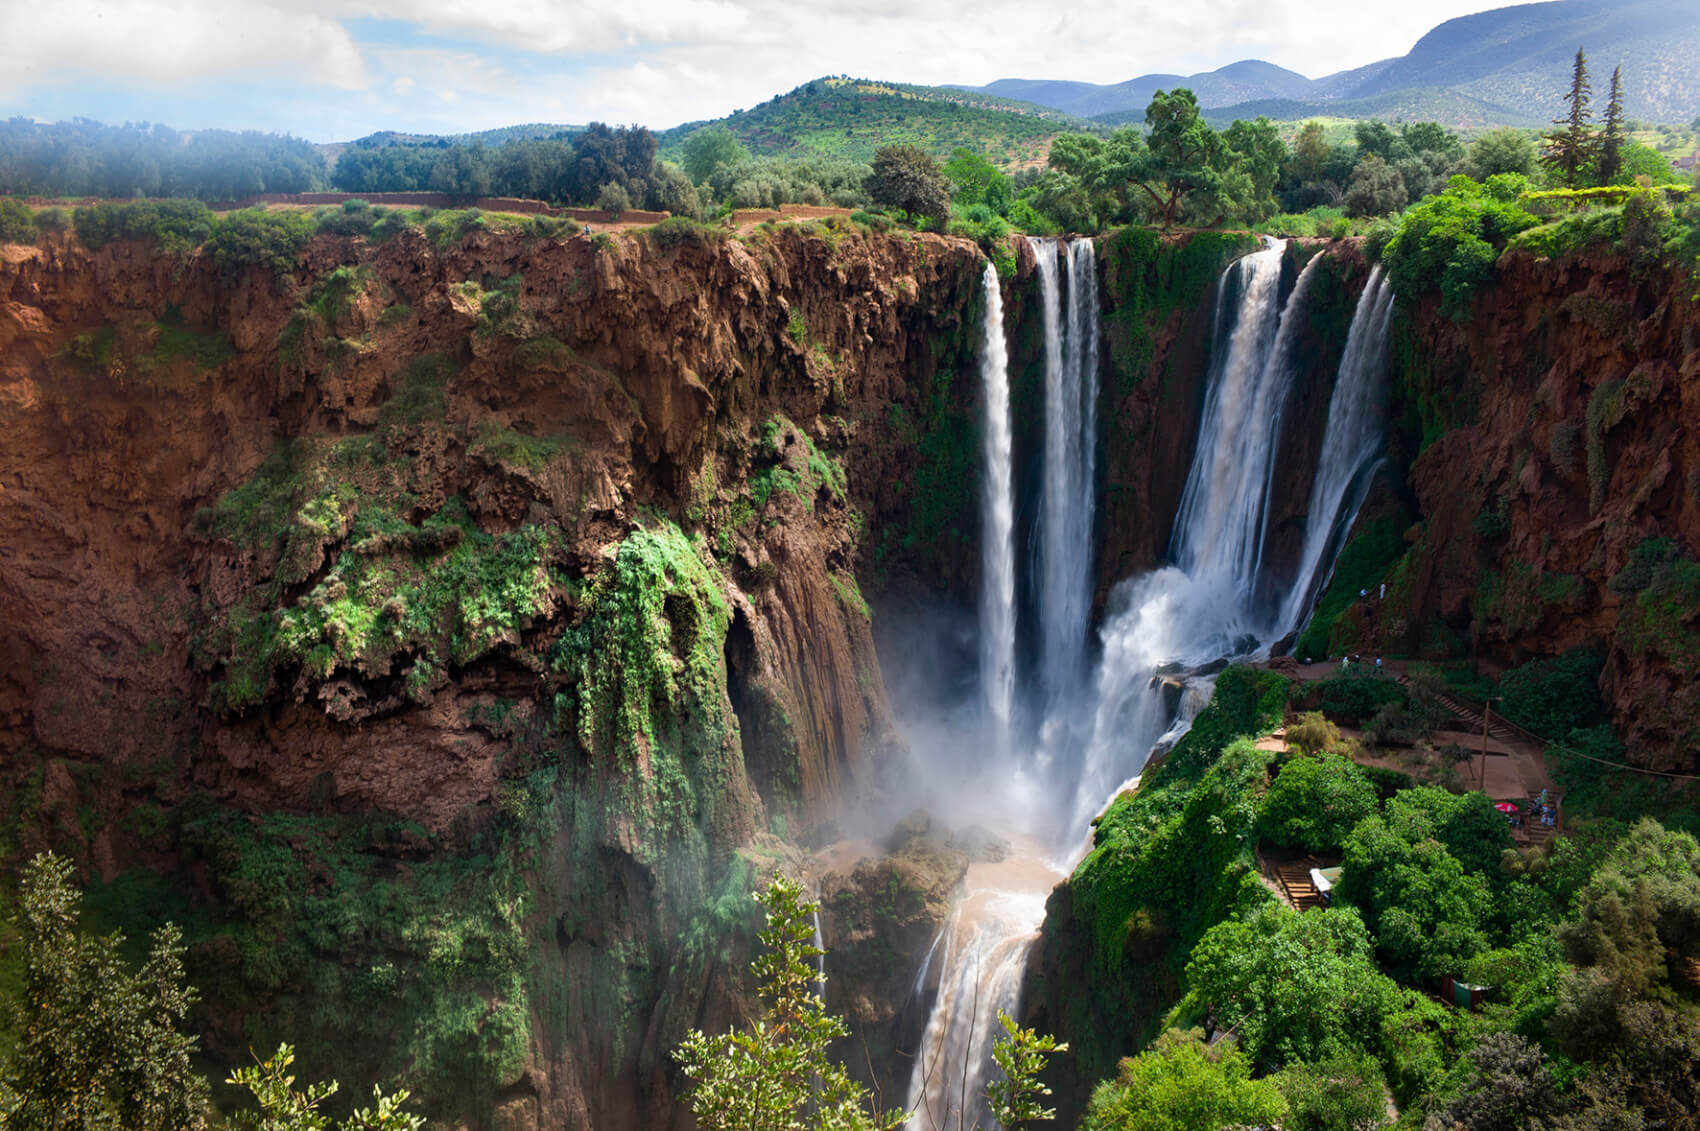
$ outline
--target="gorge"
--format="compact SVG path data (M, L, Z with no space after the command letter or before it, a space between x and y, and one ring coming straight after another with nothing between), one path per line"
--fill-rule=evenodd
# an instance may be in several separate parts
M1139 1015L1104 1020L1103 947L1142 945L1121 921L1104 927L1071 879L1101 809L1200 709L1225 660L1261 660L1305 640L1337 556L1374 529L1390 531L1385 600L1338 600L1322 648L1478 661L1499 670L1596 642L1606 656L1600 684L1630 759L1654 770L1694 768L1697 659L1690 557L1700 545L1700 323L1680 272L1591 248L1550 259L1511 249L1461 321L1392 286L1360 240L1258 242L1237 232L1021 239L1003 276L968 239L874 230L835 218L728 234L680 222L596 239L494 227L450 238L317 235L280 269L122 239L92 251L67 234L0 249L0 652L0 723L15 850L61 849L82 866L96 922L137 933L167 917L184 924L204 1049L221 1064L282 1038L300 1041L305 1071L406 1082L443 1125L508 1128L689 1126L669 1052L688 1028L723 1029L747 1014L754 886L781 870L818 884L828 1004L850 1018L866 1078L946 1125L965 1090L926 1061L978 1077L995 1008L1042 1020L1078 1050L1058 1089L1069 1112L1178 996L1168 967ZM1652 536L1675 544L1641 591L1611 585Z

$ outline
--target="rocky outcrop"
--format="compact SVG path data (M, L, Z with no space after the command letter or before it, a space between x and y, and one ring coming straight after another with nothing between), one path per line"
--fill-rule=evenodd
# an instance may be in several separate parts
M286 276L134 243L4 248L0 297L0 737L23 846L74 850L100 878L130 884L136 863L167 876L168 912L191 922L191 976L209 992L200 1020L211 1054L235 1064L268 1038L302 1041L306 1071L405 1080L438 1116L507 1127L653 1127L675 1119L670 1049L688 1026L723 1023L741 1011L741 971L753 925L747 891L789 851L768 830L793 835L831 814L889 727L859 575L891 589L932 584L972 537L973 512L932 491L957 453L925 446L928 421L962 421L980 253L963 240L869 234L838 222L732 239L676 222L643 234L562 240L483 230L441 247L413 229L382 243L320 235Z
M1472 655L1491 671L1587 645L1607 656L1601 687L1628 757L1640 765L1667 770L1700 768L1700 623L1695 622L1700 578L1700 441L1691 425L1700 406L1700 317L1682 271L1631 264L1605 248L1550 261L1513 250L1500 258L1496 284L1482 290L1464 321L1441 318L1431 300L1400 306L1393 330L1393 378L1399 423L1389 463L1409 467L1409 500L1421 520L1404 535L1410 551L1389 573L1386 605L1365 603L1349 611L1343 631L1369 648L1440 658Z

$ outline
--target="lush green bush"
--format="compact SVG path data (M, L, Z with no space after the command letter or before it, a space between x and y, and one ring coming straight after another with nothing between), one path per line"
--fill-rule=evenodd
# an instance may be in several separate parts
M380 213L367 201L355 199L343 202L340 206L320 209L314 212L317 231L323 233L350 236L369 234Z
M37 228L33 211L21 201L10 198L0 198L0 243L26 244L35 241Z
M1316 851L1338 848L1356 823L1377 810L1376 792L1361 769L1341 755L1325 752L1284 763L1265 796L1259 819L1260 835L1276 844Z
M162 199L125 203L104 203L76 208L72 216L78 238L90 249L97 249L114 240L133 239L152 240L163 251L180 251L199 246L209 238L220 224L207 206L197 200Z
M1462 176L1453 176L1445 191L1406 210L1399 230L1383 254L1396 295L1407 302L1439 289L1442 313L1460 321L1467 317L1475 291L1492 278L1494 261L1509 239L1538 222L1516 202L1526 187L1526 179L1514 174L1500 174L1481 184Z
M1122 1061L1115 1079L1098 1084L1080 1126L1081 1131L1198 1131L1205 1128L1269 1125L1284 1118L1286 1103L1274 1080L1252 1080L1250 1059L1231 1045L1207 1046L1199 1030L1165 1032L1151 1047L1137 1057Z
M1197 1007L1210 1007L1220 1025L1232 1029L1256 1063L1319 1059L1340 1048L1373 1046L1384 1016L1394 1005L1395 985L1375 967L1372 941L1359 914L1348 907L1299 913L1280 905L1262 907L1244 919L1229 919L1212 927L1195 947L1186 971L1190 996Z
M210 245L217 263L225 270L233 272L250 265L266 267L279 277L294 271L300 250L312 237L317 226L307 212L287 209L272 211L259 208L249 208L230 213L219 220L211 233Z
M1499 692L1503 699L1499 709L1506 717L1537 734L1550 738L1568 734L1573 728L1588 727L1605 720L1605 708L1598 689L1598 681L1604 665L1604 654L1591 648L1576 647L1554 658L1532 660L1503 674L1499 683Z
M1356 722L1370 717L1385 704L1406 705L1410 696L1403 686L1394 679L1374 672L1360 662L1343 672L1317 683L1321 710L1330 717Z
M1285 1126L1295 1131L1363 1131L1381 1126L1385 1121L1387 1104L1385 1079L1381 1068L1373 1056L1366 1053L1341 1050L1314 1061L1288 1064L1275 1078L1289 1106L1289 1115Z
M722 241L726 235L724 231L683 216L673 216L654 225L648 229L649 238L662 250L672 250L685 245L712 246Z

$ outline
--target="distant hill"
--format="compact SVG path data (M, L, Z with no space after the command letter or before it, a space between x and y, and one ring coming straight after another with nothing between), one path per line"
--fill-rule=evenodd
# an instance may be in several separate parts
M880 146L912 143L942 158L959 146L965 146L1008 168L1044 162L1050 139L1063 132L1102 132L1105 128L1077 115L992 92L891 83L837 76L815 80L748 110L720 119L755 155L815 155L867 162ZM662 155L674 156L689 134L711 122L691 122L659 134Z
M1192 76L1153 74L1110 85L1007 78L973 90L1018 97L1111 124L1140 120L1153 92L1180 85L1192 88L1213 121L1264 114L1288 120L1310 116L1432 118L1454 126L1541 125L1558 115L1577 46L1586 48L1597 100L1602 104L1612 67L1623 65L1626 113L1635 119L1687 123L1700 114L1700 1L1695 0L1554 0L1487 11L1446 21L1422 37L1406 55L1313 80L1265 61L1248 60Z
M1260 60L1243 60L1212 71L1186 76L1175 74L1147 74L1113 85L1038 80L1004 79L979 88L957 87L951 88L1021 99L1089 118L1135 110L1141 115L1155 92L1182 86L1192 89L1205 108L1262 99L1314 97L1314 81L1297 73Z

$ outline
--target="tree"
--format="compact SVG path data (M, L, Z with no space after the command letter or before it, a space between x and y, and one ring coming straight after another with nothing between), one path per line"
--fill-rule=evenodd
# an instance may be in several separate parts
M309 1084L303 1092L294 1090L294 1077L287 1072L294 1059L294 1049L285 1042L267 1061L232 1072L226 1083L247 1088L254 1097L260 1111L239 1113L232 1124L241 1131L370 1131L417 1131L425 1122L423 1117L400 1111L410 1094L404 1089L386 1097L378 1086L373 1087L373 1107L356 1110L348 1119L336 1124L318 1110L321 1103L339 1090L337 1082Z
M1231 164L1234 169L1245 174L1249 182L1236 196L1233 209L1241 220L1256 222L1265 219L1276 210L1274 191L1287 155L1287 149L1273 123L1261 116L1251 123L1235 119L1221 135L1231 155Z
M1115 1079L1101 1082L1094 1091L1080 1131L1211 1131L1233 1125L1256 1126L1274 1123L1285 1115L1286 1105L1275 1081L1250 1079L1251 1064L1247 1056L1229 1043L1207 1046L1200 1031L1166 1031L1141 1055L1121 1061Z
M133 973L121 955L122 935L87 936L77 928L82 898L71 882L72 862L48 852L25 864L20 891L22 940L25 966L23 992L11 1027L20 1040L4 1067L4 1083L14 1102L0 1123L16 1131L91 1131L122 1127L128 1131L198 1131L206 1126L207 1085L190 1064L197 1040L178 1031L198 995L183 980L181 933L170 923L152 932L147 960Z
M1339 847L1356 824L1377 810L1377 793L1362 769L1337 753L1320 753L1286 762L1264 797L1259 820L1260 833L1275 844L1320 851Z
M754 897L767 911L767 924L758 937L764 952L751 963L765 1009L751 1029L713 1037L693 1029L673 1055L692 1082L685 1097L702 1131L792 1131L806 1126L824 1131L861 1131L900 1125L902 1114L871 1114L865 1109L866 1089L851 1080L843 1066L828 1057L829 1043L849 1033L844 1021L827 1013L815 987L820 976L812 961L824 953L813 944L812 904L804 902L802 886L780 875Z
M1613 70L1606 110L1598 142L1598 153L1596 175L1600 184L1605 185L1613 183L1622 168L1625 131L1621 86L1621 65Z
M741 164L750 158L749 151L724 123L702 127L687 137L682 147L681 166L695 184L704 184L719 168Z
M904 211L915 217L931 218L942 223L948 216L951 197L949 183L935 160L923 150L915 146L892 145L883 147L876 152L867 182L867 193L877 203Z
M942 171L951 183L953 201L962 206L984 205L1000 216L1007 216L1012 199L1009 178L983 157L965 148L954 149L950 159L945 164Z
M1464 172L1475 180L1485 182L1489 176L1508 173L1529 176L1534 173L1537 157L1536 146L1526 131L1510 127L1501 127L1482 134L1470 145L1464 160Z
M1348 213L1354 216L1378 216L1398 211L1408 202L1409 196L1405 181L1398 170L1377 154L1371 152L1359 161L1352 174L1345 200Z
M1570 107L1567 117L1553 120L1553 125L1561 128L1547 135L1543 161L1561 177L1566 185L1575 187L1594 154L1593 130L1589 127L1591 92L1584 51L1580 46L1575 56L1571 87L1564 100Z
M1441 1113L1437 1126L1443 1128L1461 1126L1476 1131L1532 1131L1549 1127L1559 1108L1559 1094L1540 1051L1520 1036L1509 1032L1492 1032L1483 1037L1469 1054L1471 1076L1462 1094Z
M1030 1121L1055 1119L1055 1110L1043 1107L1040 1101L1052 1091L1038 1079L1046 1057L1053 1053L1069 1051L1066 1043L1059 1044L1052 1035L1040 1035L1033 1030L1021 1027L1000 1008L997 1018L1007 1034L993 1045L993 1056L1005 1078L987 1083L987 1094L993 1115L1005 1129Z
M1186 971L1190 996L1198 1007L1212 1009L1220 1026L1232 1028L1249 1055L1258 1060L1317 1060L1339 1046L1373 1044L1396 995L1394 984L1374 967L1371 940L1358 913L1347 907L1299 913L1280 905L1266 905L1244 919L1227 919L1210 928L1195 947Z
M1157 91L1144 115L1150 132L1136 175L1138 186L1145 194L1156 216L1166 230L1184 215L1194 222L1211 222L1220 214L1221 172L1225 150L1224 142L1201 117L1194 92L1182 87L1170 92Z

